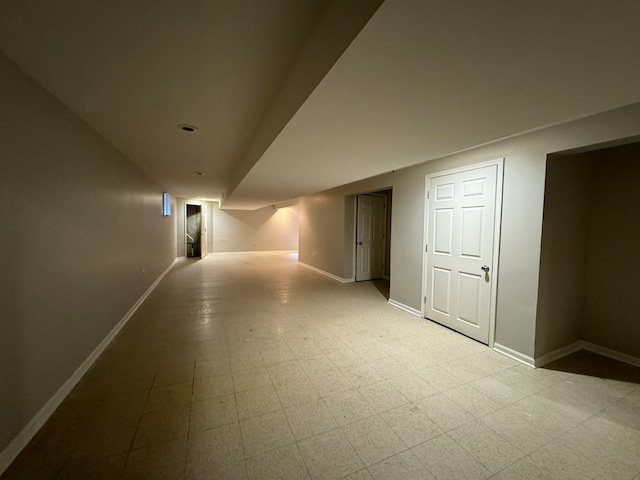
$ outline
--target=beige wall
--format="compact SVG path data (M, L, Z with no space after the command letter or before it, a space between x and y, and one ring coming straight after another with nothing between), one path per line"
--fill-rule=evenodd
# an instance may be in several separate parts
M300 200L299 207L299 261L345 279L345 252L349 241L345 240L345 235L353 235L350 228L345 227L345 218L353 214L353 199L331 191L305 197Z
M279 208L275 208L270 206L252 211L228 210L219 209L216 203L212 209L213 227L213 244L212 251L217 252L295 250L298 250L298 205Z
M509 139L454 155L303 198L300 204L300 260L344 279L352 276L347 266L352 265L352 249L344 248L350 232L344 215L354 210L344 207L349 195L393 186L393 203L391 249L391 299L415 309L421 310L424 218L424 191L426 174L504 157L504 180L495 341L527 357L534 357L538 286L546 162L548 154L640 134L640 104Z
M640 183L640 144L636 144L599 152L593 175L597 178L594 184L586 281L583 333L584 340L640 359L640 285L637 278L640 267L640 256L636 253L640 242L640 202L638 198L638 187Z
M634 144L571 155L551 156L548 161L546 184L536 339L536 357L582 340L635 357L640 357L640 325L637 321L637 313L640 309L640 290L637 286L636 273L640 267L640 257L633 254L640 235L640 203L637 198L636 190L640 177L640 144Z
M303 197L299 200L300 210L300 239L299 260L345 280L353 280L355 273L354 269L356 214L356 193L368 193L390 189L393 179L387 175L382 175L327 191Z
M594 185L594 166L595 156L592 152L573 155L551 156L547 163L543 222L535 353L538 357L571 344L582 339L582 326L584 310L591 217L592 200Z
M162 187L152 181L69 110L0 55L0 160L2 169L0 195L0 266L0 451L6 447L66 381L175 258L175 223L173 217L162 217Z

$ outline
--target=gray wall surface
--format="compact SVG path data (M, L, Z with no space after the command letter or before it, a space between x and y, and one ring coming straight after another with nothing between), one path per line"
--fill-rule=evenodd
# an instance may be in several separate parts
M317 268L342 278L346 278L345 271L348 256L347 252L353 247L355 225L354 221L355 209L354 197L348 198L338 190L325 192L301 198L299 205L300 210L299 231L299 261ZM350 229L345 224L345 219L351 218ZM349 239L345 241L345 235L350 235ZM353 271L348 274L353 278Z
M583 339L597 345L640 358L640 283L637 278L640 267L640 256L637 251L640 240L640 204L638 189L640 182L640 144L599 151L597 161L594 165L595 186L591 214L589 246L586 279Z
M584 312L592 201L594 185L594 153L581 153L574 155L551 156L547 163L541 255L535 353L537 357L571 344L582 339L582 327Z
M298 209L297 205L280 208L266 207L252 211L230 210L221 210L215 203L212 209L213 229L213 252L263 251L290 250L298 250Z
M640 258L634 253L640 237L640 204L637 193L637 186L640 182L640 144L634 144L570 155L550 156L547 167L536 337L536 357L582 340L636 357L640 357L640 324L637 319L640 308L640 287L637 281L637 272L640 267Z
M156 184L69 110L0 54L0 160L2 169L0 195L0 266L0 451L5 448L70 377L175 258L175 220L162 215L162 187Z
M391 254L391 299L415 309L421 310L425 188L426 174L505 157L496 326L496 342L528 357L535 356L536 321L546 162L548 154L636 136L640 133L640 104L631 106L516 137L422 164L302 198L300 202L300 261L343 278L352 277L353 250L345 247L353 221L346 218L355 211L347 205L349 195L393 187Z
M280 250L298 250L298 205L292 205L279 208L267 207L252 211L236 210L221 210L217 202L205 202L208 207L208 235L207 240L209 252L271 251ZM200 203L192 200L177 199L176 217L177 235L177 257L185 256L185 243L184 226L185 204L189 202Z

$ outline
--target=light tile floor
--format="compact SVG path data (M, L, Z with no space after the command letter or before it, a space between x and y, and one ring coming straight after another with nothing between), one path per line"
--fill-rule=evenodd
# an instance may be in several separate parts
M447 329L389 306L374 283L341 284L297 265L296 255L279 253L215 254L201 261L179 261L1 479L290 479L321 478L377 479L582 479L587 478L640 479L640 370L582 351L543 369L531 369Z

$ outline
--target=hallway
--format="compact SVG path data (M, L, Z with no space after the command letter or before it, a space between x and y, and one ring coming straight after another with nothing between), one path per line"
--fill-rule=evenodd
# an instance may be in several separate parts
M640 369L581 351L545 368L531 369L445 328L390 306L372 282L342 284L297 265L296 253L213 254L202 260L179 260L45 426L1 478L8 479L294 479L317 478L384 479L468 479L583 478L640 479Z

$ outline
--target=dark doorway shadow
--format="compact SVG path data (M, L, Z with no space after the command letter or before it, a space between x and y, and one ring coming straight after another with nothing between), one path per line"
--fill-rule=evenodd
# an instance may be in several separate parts
M543 366L542 368L547 369L619 381L640 384L640 368L629 364L625 363L585 350L581 350Z
M385 299L389 300L390 294L390 282L389 280L381 279L376 279L378 280L373 280L371 281L376 288L385 298Z

